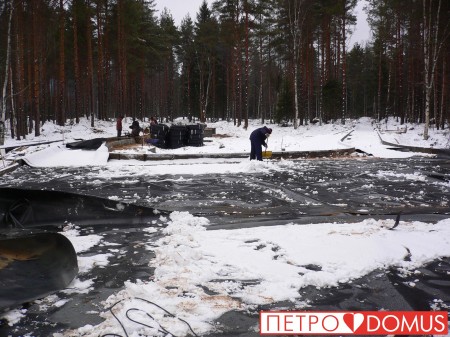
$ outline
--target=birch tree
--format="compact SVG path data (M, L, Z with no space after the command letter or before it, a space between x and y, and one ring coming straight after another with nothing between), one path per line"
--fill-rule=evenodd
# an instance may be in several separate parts
M207 4L204 0L198 13L195 28L195 49L197 68L199 76L199 104L200 112L199 114L201 122L206 122L206 115L209 107L210 101L215 52L214 52L217 36L217 23L212 16Z
M289 24L289 30L292 40L293 55L294 89L294 103L295 107L294 124L294 129L298 129L299 121L299 77L300 47L302 40L302 31L301 31L304 20L306 16L306 11L302 7L304 0L288 0L287 3L288 8Z

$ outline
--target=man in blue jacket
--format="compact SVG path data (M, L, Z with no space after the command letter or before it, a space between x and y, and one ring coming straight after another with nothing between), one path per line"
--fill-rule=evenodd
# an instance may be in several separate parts
M266 141L272 132L272 129L265 126L264 127L256 129L251 133L250 138L251 145L250 160L256 159L260 161L262 161L262 146L267 147Z

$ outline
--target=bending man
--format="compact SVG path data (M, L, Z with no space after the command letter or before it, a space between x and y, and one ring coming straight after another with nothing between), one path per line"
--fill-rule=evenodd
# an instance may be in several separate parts
M251 133L250 138L251 145L250 160L256 159L260 161L262 161L262 146L267 147L266 139L271 135L272 131L272 129L265 126L264 127L256 129Z

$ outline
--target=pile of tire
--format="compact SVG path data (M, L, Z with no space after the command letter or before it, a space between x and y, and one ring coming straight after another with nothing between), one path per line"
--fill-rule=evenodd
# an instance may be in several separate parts
M150 132L152 143L154 146L165 149L170 147L169 140L169 132L171 128L164 124L158 124L154 125L150 125Z
M167 148L174 149L186 146L193 146L198 147L203 146L204 132L204 126L200 124L184 125L171 125L170 127L164 124L150 125L150 140L153 145L157 147L167 149Z
M186 145L189 146L194 146L198 147L203 146L204 130L203 125L199 124L195 124L197 125L188 125L186 126L187 130L187 136Z

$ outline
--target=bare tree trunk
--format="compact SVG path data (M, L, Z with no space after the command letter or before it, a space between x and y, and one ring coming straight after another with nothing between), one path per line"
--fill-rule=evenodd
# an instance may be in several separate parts
M25 90L24 85L25 81L24 68L24 32L18 27L22 27L23 15L22 5L22 1L19 1L16 8L15 22L16 30L16 50L17 48L16 57L16 69L17 97L17 105L16 124L16 131L15 135L17 140L21 140L21 136L25 136L26 132L25 122L24 101L24 94Z
M100 70L103 74L103 86L102 86L104 93L103 95L104 103L103 105L105 110L104 113L104 117L110 116L110 108L112 105L111 93L112 89L111 90L112 85L109 84L110 72L110 65L109 58L110 60L109 49L109 39L108 30L104 29L102 38L104 54L103 59L103 68ZM108 27L110 23L109 23L108 19L109 15L109 9L108 4L109 0L104 0L105 22L104 20L103 27ZM114 112L117 113L117 108Z
M433 1L430 0L428 12L429 16L428 18L426 4L427 0L423 0L424 46L424 73L425 77L424 81L425 97L425 123L423 137L426 141L429 137L430 112L431 98L431 94L433 89L435 70L437 63L440 49L442 46L442 41L438 47L439 20L441 5L441 0L439 0L435 23L433 27L432 22L432 5ZM434 40L432 43L432 33L434 33Z
M60 50L59 59L60 63L59 64L59 81L58 90L57 121L59 125L63 126L65 122L65 57L64 38L65 24L64 5L64 1L60 0L60 20L59 25L60 23L59 31L60 35L59 40L59 46Z
M8 23L7 44L7 48L5 66L5 77L3 85L2 95L1 114L1 122L4 128L6 117L6 94L8 82L8 77L10 65L11 43L11 27L13 12L13 7L11 2L10 14L9 15ZM0 139L0 145L4 145L4 132L1 133L2 137Z
M331 71L331 34L330 29L331 22L330 15L327 14L323 20L322 25L322 56L324 64L323 77L323 84L327 82L332 76Z
M342 22L342 107L341 124L345 124L346 113L347 107L346 105L347 101L347 92L346 69L346 17L345 0L344 2L344 8Z
M313 76L311 76L312 72L312 67L314 63L315 62L311 62L312 55L311 51L313 47L312 44L310 37L308 37L307 51L306 66L305 64L306 69L306 73L307 93L307 114L305 124L308 125L311 119L311 108L312 104L311 102L313 95L313 89L314 85L313 81Z
M32 20L33 28L33 65L33 75L34 73L33 82L33 92L34 110L35 136L40 136L40 63L39 65L40 60L39 45L40 47L39 38L39 27L38 18L40 17L39 10L39 0L37 1L33 1L33 16Z
M233 120L234 125L237 125L236 97L236 77L237 69L236 60L237 56L235 55L236 53L236 49L233 45L233 47L231 47L231 88L230 92L231 104L231 113Z
M27 107L30 112L27 117L25 113L25 118L28 118L27 119L24 124L26 125L25 135L27 134L31 134L33 130L32 114L33 104L33 84L32 80L33 72L33 62L32 53L30 52L28 53L27 54L28 58L27 71L27 77L30 84L27 87L27 100L28 102ZM32 33L30 33L30 36L32 36Z
M298 82L299 78L298 73L298 67L300 50L301 38L301 26L302 26L305 14L304 15L300 23L301 9L301 5L303 1L298 0L288 1L290 33L293 39L293 52L294 74L294 94L295 108L294 125L294 129L298 129L299 109L299 102L298 98L299 94ZM295 6L291 11L291 5Z
M444 116L445 108L444 110L445 102L446 82L446 60L444 57L443 61L442 72L443 76L442 77L441 96L440 116L439 120L437 125L440 126L441 129L444 129Z
M439 116L439 112L438 93L438 89L437 91L438 85L438 81L439 81L437 72L437 68L435 68L434 71L434 81L433 86L435 90L433 90L433 114L431 120L430 119L430 124L434 124L437 125Z
M377 109L378 121L382 120L381 119L381 94L382 74L382 69L381 65L382 61L382 46L380 46L379 60L378 65L378 83L377 102Z
M405 114L403 106L403 48L403 43L401 33L401 28L400 15L398 15L397 22L397 35L396 39L397 49L397 68L396 66L397 74L397 109L396 113L400 116L401 120L400 124L403 125L405 122Z
M209 58L208 59L209 67L207 84L206 88L205 99L205 104L204 106L202 120L201 120L204 124L206 121L206 113L209 106L210 89L211 85L212 75L211 62Z
M244 6L245 16L245 66L244 75L245 79L244 88L244 129L247 130L248 126L249 99L249 21L248 16L249 12L248 7L248 0L245 0Z
M187 98L188 112L188 116L191 116L191 87L190 68L189 63L186 68L188 69L186 70L187 76Z
M262 105L263 101L263 65L262 46L262 42L260 37L260 57L259 82L258 101L258 115L261 119L263 125L265 122L265 113L263 113Z
M230 95L231 89L230 91L231 86L230 83L231 83L230 79L230 75L229 62L227 62L226 69L226 118L227 122L229 122L231 118L231 103L230 105L231 97L231 93Z
M97 44L98 48L97 67L97 78L98 88L97 92L98 106L98 119L106 119L105 104L105 85L104 87L105 79L104 75L105 71L104 52L104 42L103 44L104 37L104 33L105 27L102 18L101 10L101 6L99 1L97 1L96 6L97 32L97 36L98 40Z
M124 8L123 0L118 0L117 4L118 10L118 42L119 46L118 49L119 83L119 108L122 114L126 114L128 112L127 99L128 95L127 84L127 69L126 48L124 27L123 18L123 6Z
M236 126L240 127L242 120L242 99L241 76L241 47L239 30L240 20L240 9L239 2L241 1L236 1L235 13L234 22L234 61L235 72L234 79L234 106L237 122Z
M319 86L318 99L318 107L320 124L321 126L324 119L323 106L323 97L324 75L324 50L323 37L323 33L320 40L320 36L319 35L318 48L318 62L320 62Z
M265 122L265 115L262 111L263 93L263 50L262 43L263 45L262 39L263 41L261 34L259 36L259 80L258 101L257 109L258 113L258 117L260 117L263 125ZM260 25L262 22L262 14L260 14L259 21Z
M206 115L209 104L210 89L212 74L212 67L209 55L205 63L200 57L198 63L200 76L199 89L199 93L200 115L200 120L203 124L206 120ZM207 76L207 79L204 78Z
M14 134L16 127L16 115L14 99L14 91L13 78L12 69L11 65L9 69L10 75L10 94L11 100L10 98L11 106L11 117L10 121L11 129L11 138L14 138L15 134Z
M211 78L212 74L210 57L208 56L206 60L204 59L205 55L198 57L198 65L200 81L199 82L199 96L200 112L199 117L201 122L204 123L206 120L206 115L209 103L209 94Z
M387 96L386 99L385 116L386 120L389 116L390 110L390 98L391 88L392 70L392 62L390 61L389 63L388 78Z
M217 118L216 111L217 107L216 100L216 94L217 90L216 87L217 83L216 76L217 69L216 68L216 63L214 59L213 61L211 74L212 96L211 100L212 110L212 116L213 118Z
M142 70L140 76L140 82L139 95L138 102L139 106L138 107L138 111L143 121L145 114L144 109L145 89L144 90L145 84L145 74L144 70Z
M241 82L242 78L241 67L241 46L239 42L238 45L234 47L236 49L235 53L236 59L235 58L236 66L236 78L235 97L235 101L237 117L237 126L240 127L242 122L242 89Z
M90 1L87 1L86 4L89 14L87 20L86 34L87 50L87 58L88 58L87 62L88 70L87 68L88 86L88 104L90 112L91 127L94 127L94 123L96 112L96 102L94 82L93 56L92 39L92 28L90 10L91 12Z
M79 121L80 111L79 111L81 107L80 100L81 99L80 92L81 87L80 82L79 58L78 43L78 23L76 10L74 7L73 18L73 31L74 37L73 35L74 51L74 69L75 83L74 87L75 103L74 105L75 109L75 121L78 125Z

